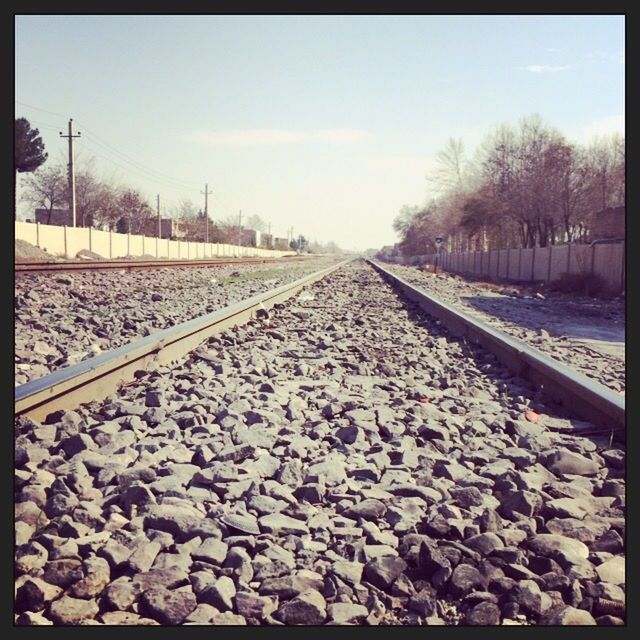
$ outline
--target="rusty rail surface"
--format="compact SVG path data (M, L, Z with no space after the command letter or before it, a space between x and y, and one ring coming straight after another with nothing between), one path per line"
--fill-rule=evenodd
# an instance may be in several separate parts
M15 276L33 273L88 271L135 270L166 268L201 267L212 267L237 264L255 264L270 263L277 264L285 262L300 262L316 256L287 256L279 258L262 258L258 257L236 258L223 258L180 260L159 259L139 260L99 260L52 262L27 262L15 263Z
M408 298L416 302L425 312L441 321L452 333L482 346L491 352L506 366L516 374L527 379L542 389L552 399L578 416L603 428L612 430L618 439L625 439L625 398L614 391L544 354L538 350L474 318L429 294L425 291L391 272L372 260L367 260L387 281L400 290Z

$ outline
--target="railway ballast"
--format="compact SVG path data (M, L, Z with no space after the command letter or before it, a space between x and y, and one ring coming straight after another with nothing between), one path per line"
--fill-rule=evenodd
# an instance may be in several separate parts
M55 412L41 422L23 416L16 419L16 616L19 624L265 624L470 625L621 624L625 616L625 452L606 435L580 436L589 425L555 406L542 391L501 365L493 354L453 335L414 304L401 299L369 265L353 262L247 323L213 337L177 363L136 372L135 378L105 400Z

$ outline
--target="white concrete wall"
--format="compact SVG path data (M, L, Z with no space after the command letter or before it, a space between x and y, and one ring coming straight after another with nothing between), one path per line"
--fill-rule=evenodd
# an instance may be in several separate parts
M455 253L442 252L439 263L444 270L456 273L472 273L490 279L506 279L518 281L552 281L560 279L565 273L588 275L592 273L603 278L611 292L624 291L625 285L624 244L614 244L578 245L555 245L551 247L541 247L481 252ZM436 265L436 253L422 256L395 257L391 262L402 264L425 264Z
M122 234L81 227L74 228L15 221L15 238L23 240L48 251L53 256L73 258L81 250L89 250L105 258L120 258L128 255L135 256L150 255L161 258L182 259L199 259L217 257L266 257L275 258L295 254L291 251L281 251L224 244L190 242L169 240L130 234Z

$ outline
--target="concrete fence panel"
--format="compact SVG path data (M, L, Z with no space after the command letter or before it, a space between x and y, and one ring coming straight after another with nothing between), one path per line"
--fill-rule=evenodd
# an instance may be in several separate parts
M520 254L520 249L508 249L507 252L507 268L506 277L510 280L517 281L519 278Z
M546 281L549 270L549 252L548 247L535 247L534 255L533 276L533 281Z
M143 236L135 235L131 235L129 239L129 251L128 255L137 256L142 255L143 251Z
M112 252L114 258L123 258L127 256L128 252L127 242L127 238L126 234L112 233Z
M569 268L568 273L579 275L582 274L588 274L591 272L592 248L588 245L571 245L569 260Z
M550 276L549 280L552 281L560 279L564 273L567 273L568 260L570 259L568 245L554 245L549 248L551 253L550 262Z
M519 250L518 267L518 272L519 274L517 279L520 281L532 281L533 271L534 248L525 248Z
M499 259L498 264L498 278L502 279L506 279L508 277L507 273L508 267L509 254L509 250L505 249L497 251Z
M49 253L53 255L63 257L65 253L64 227L58 226L53 227L48 225L49 229L44 226L46 225L40 225L39 239L41 248Z
M92 247L91 251L99 255L104 258L110 258L111 245L109 232L92 229L91 235L92 241Z
M493 279L497 279L498 269L499 251L491 251L489 252L488 271L488 277Z
M39 231L42 225L16 221L15 224L15 238L23 240L35 246L41 246L38 239Z
M84 249L88 246L89 238L89 229L80 227L72 228L74 227L66 227L66 258L74 258L78 252Z
M607 288L611 291L621 291L623 284L623 270L624 266L623 259L623 244L598 244L593 246L594 251L593 260L593 273L599 276L606 282Z

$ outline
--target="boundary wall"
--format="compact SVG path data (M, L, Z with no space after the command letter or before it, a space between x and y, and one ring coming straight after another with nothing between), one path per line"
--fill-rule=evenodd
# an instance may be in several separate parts
M595 275L602 278L610 292L619 293L625 291L625 243L597 243L590 245L566 244L543 247L523 248L455 253L441 252L438 263L439 267L448 272L483 277L489 280L508 280L516 282L525 282L540 281L549 282L559 280L564 274ZM436 253L416 256L386 258L385 262L409 265L428 265L435 266L438 258Z
M88 227L70 227L15 221L15 239L21 239L46 251L55 257L74 258L79 251L88 250L98 254L104 258L123 258L127 256L136 257L150 255L157 258L176 259L201 259L215 257L267 257L276 258L296 254L292 251L282 251L237 245L170 240L141 235L123 234L111 231L103 231Z

